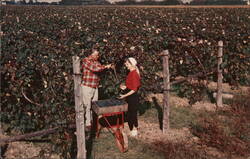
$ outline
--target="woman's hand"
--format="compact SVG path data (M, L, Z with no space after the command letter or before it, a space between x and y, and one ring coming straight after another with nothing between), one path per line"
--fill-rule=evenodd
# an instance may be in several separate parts
M120 89L125 90L126 88L127 87L123 84L121 84L120 87Z
M126 95L121 95L117 98L119 99L123 99L126 98Z

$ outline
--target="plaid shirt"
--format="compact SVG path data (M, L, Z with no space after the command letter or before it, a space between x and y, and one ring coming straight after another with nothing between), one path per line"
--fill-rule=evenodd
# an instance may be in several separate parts
M86 58L84 58L82 62L84 63L82 63L83 73L82 83L85 87L86 86L93 88L97 88L99 84L100 79L96 73L101 71L105 69L105 66L101 65L98 61L92 59Z

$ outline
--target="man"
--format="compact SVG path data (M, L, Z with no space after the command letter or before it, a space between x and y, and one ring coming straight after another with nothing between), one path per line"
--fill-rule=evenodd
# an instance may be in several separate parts
M111 64L105 65L101 65L98 61L99 56L99 52L95 49L93 49L92 52L92 54L82 60L83 77L82 80L82 87L83 103L86 109L86 129L89 130L91 129L91 119L92 115L91 110L91 102L93 101L97 101L98 99L98 88L100 79L97 74L97 72L100 72L104 70L105 69L111 68L112 66Z

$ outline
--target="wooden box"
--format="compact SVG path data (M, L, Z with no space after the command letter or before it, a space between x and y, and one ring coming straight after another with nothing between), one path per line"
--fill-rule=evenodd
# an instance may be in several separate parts
M105 99L107 100L102 100L94 101L92 104L92 109L97 115L101 115L104 114L109 113L124 112L128 110L128 105L124 100L116 99Z

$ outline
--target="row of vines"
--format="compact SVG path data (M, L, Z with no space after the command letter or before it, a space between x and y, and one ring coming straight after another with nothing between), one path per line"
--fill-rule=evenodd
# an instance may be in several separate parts
M123 63L124 58L131 56L135 57L138 61L142 76L142 87L141 92L142 96L149 92L160 92L162 78L159 73L162 69L162 65L160 53L164 50L168 49L170 53L170 64L171 82L180 76L184 77L198 73L206 74L216 69L218 48L217 44L220 39L224 42L223 71L224 81L234 85L249 84L250 62L250 8L151 8L115 7L49 6L1 6L1 34L1 122L7 125L5 131L17 129L23 132L28 132L56 126L67 123L74 123L74 102L72 56L77 55L83 58L90 52L92 47L99 47L101 54L101 63L116 63L117 79L113 70L108 70L99 75L102 77L100 92L103 98L115 96L119 93L118 88L119 83L124 80L126 73ZM198 100L205 87L200 85L193 86L185 82L178 90L191 99ZM204 80L215 80L217 75L210 77L205 77Z

